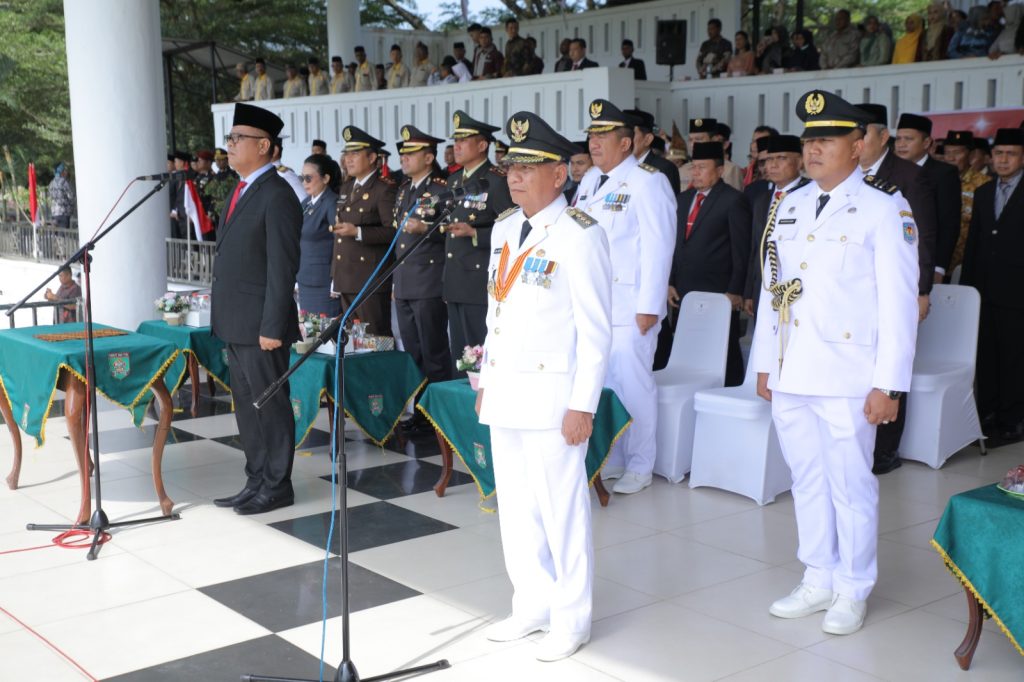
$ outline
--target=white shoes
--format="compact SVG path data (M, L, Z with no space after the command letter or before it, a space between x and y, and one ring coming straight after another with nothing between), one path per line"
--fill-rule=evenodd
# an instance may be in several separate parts
M836 595L831 607L828 609L822 624L822 630L827 633L835 635L847 635L857 632L863 625L866 614L866 601L856 600L840 595Z
M528 620L513 615L489 626L484 631L485 636L489 641L500 642L508 642L518 640L538 631L548 631L548 620Z
M652 484L652 476L649 474L645 476L632 472L626 471L613 487L613 492L623 494L630 494L639 492Z
M624 467L606 467L601 470L601 481L615 480L621 478L625 472Z
M802 583L789 595L774 602L769 609L771 615L781 618L801 618L817 612L828 610L833 604L834 596L831 590L815 587Z
M536 657L538 661L551 662L563 659L573 655L579 648L590 640L590 633L565 634L561 633L548 633L539 643L539 650Z

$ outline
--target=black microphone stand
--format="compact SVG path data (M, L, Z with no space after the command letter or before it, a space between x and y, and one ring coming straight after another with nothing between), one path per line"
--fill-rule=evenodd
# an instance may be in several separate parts
M417 676L451 667L449 660L443 659L429 664L391 672L364 679L360 678L350 655L350 614L348 565L347 460L345 450L344 425L345 421L343 389L344 385L343 358L348 332L341 328L341 336L337 340L339 353L336 374L335 397L337 416L335 420L333 439L338 462L337 481L340 490L337 508L331 511L336 514L336 524L339 529L342 621L342 661L338 666L333 682L375 682ZM407 250L365 287L364 292L351 302L348 310L354 310L391 279L398 267L436 231L454 208L454 201L447 204L427 231ZM283 388L289 377L325 342L337 338L345 313L332 319L329 325L319 334L314 343L299 359L253 403L258 410L276 393ZM319 682L312 679L253 675L242 675L243 682Z
M85 348L85 359L88 381L87 406L90 417L90 431L93 466L92 484L94 509L87 526L72 524L26 524L26 530L51 531L62 531L90 529L94 534L87 557L90 561L96 559L101 546L100 539L107 529L181 519L178 513L111 523L102 505L101 474L97 404L96 371L94 353L94 337L90 269L92 258L90 254L98 242L150 198L165 187L168 179L160 179L158 184L110 225L83 245L51 274L22 299L11 307L6 313L9 318L62 270L79 261L83 266L85 323L86 327Z

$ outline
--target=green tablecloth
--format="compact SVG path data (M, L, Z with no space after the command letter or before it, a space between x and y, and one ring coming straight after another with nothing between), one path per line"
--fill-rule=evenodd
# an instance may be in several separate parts
M475 411L476 392L470 387L467 379L429 384L417 406L433 425L463 462L476 482L483 498L491 497L495 490L489 427L479 423ZM595 418L586 458L588 480L591 484L602 468L614 444L632 423L631 417L612 389L604 388Z
M955 495L949 501L931 542L932 546L941 554L948 567L979 601L1020 653L1024 655L1020 642L1024 632L1024 500L1004 493L993 484Z
M84 329L84 323L69 324L12 329L0 331L0 381L7 393L14 416L22 430L36 440L37 447L45 443L45 423L53 400L60 369L65 368L85 383L85 339L49 342L34 337L38 334L73 333ZM179 352L175 345L150 336L130 332L125 335L95 338L96 390L109 400L131 411L135 425L140 425L147 407L152 400L151 386L177 359ZM94 329L110 329L103 325L95 324Z
M182 352L167 373L168 385L172 392L177 390L183 382L187 371L187 354L192 354L200 366L222 386L225 390L229 390L230 382L227 362L226 347L223 341L213 336L210 327L169 326L164 320L149 320L140 324L136 333L157 337L172 343Z
M407 404L423 386L426 380L408 353L397 351L382 351L346 355L344 359L344 403L345 413L376 445L382 445L391 435ZM324 395L334 399L334 378L335 360L333 355L314 353L290 379L290 394L296 419L297 446L305 439L312 427ZM293 349L291 356L291 365L296 362L299 356Z

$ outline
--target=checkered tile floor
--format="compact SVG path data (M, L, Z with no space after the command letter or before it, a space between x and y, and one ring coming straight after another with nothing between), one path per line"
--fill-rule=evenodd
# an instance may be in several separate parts
M867 627L843 639L824 635L816 618L782 622L767 615L767 605L799 582L792 503L788 494L765 508L729 493L656 482L650 490L594 509L596 560L594 641L571 659L554 664L537 663L532 640L502 645L487 642L479 630L508 611L511 589L504 572L496 514L484 511L469 475L457 470L445 499L431 491L440 471L439 449L432 435L414 437L403 449L377 447L348 432L353 658L364 677L445 657L454 667L424 680L638 681L657 680L942 680L960 677L951 653L964 634L967 614L961 589L927 543L949 495L990 482L1024 458L1024 448L1010 445L982 458L969 447L937 472L912 463L882 479L881 579L870 601ZM165 452L164 480L182 520L116 531L96 562L86 562L82 551L53 548L0 555L0 606L58 647L97 679L131 682L238 680L243 673L318 678L321 627L323 550L330 521L331 472L325 411L294 462L296 505L251 518L213 507L212 498L235 492L241 485L243 460L229 403L202 395L200 416L177 412ZM49 534L26 532L25 523L66 522L77 508L77 476L58 401L42 449L27 448L19 491L0 489L0 552L48 543ZM152 515L157 511L148 469L154 421L132 428L127 413L101 400L100 424L105 507L112 521ZM0 679L56 681L89 679L15 621L0 611ZM988 623L971 673L979 680L1020 680L1024 662ZM340 660L339 558L335 539L328 579L327 663ZM11 441L0 430L0 468L10 463ZM179 407L189 404L187 387L176 397Z

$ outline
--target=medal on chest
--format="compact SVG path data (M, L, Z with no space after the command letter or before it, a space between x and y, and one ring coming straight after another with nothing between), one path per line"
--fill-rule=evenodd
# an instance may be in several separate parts
M502 249L494 280L488 287L489 291L498 303L495 312L496 316L500 316L502 304L518 280L523 270L525 262L533 251L534 246L521 254L509 265L511 255L507 241Z

